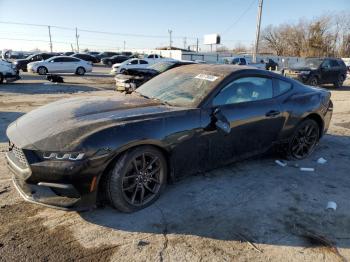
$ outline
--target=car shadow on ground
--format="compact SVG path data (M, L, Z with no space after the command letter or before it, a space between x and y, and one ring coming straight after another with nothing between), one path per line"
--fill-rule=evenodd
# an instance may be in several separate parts
M350 143L350 137L344 136L326 135L312 156L305 160L294 162L288 162L288 167L281 167L275 163L275 156L269 155L263 157L234 164L202 174L186 178L168 187L157 202L147 208L135 213L127 214L121 213L109 207L101 208L88 212L80 212L81 217L89 222L115 230L131 232L191 235L221 240L234 240L276 245L301 246L325 246L335 244L345 247L350 247L350 206L347 193L350 189L349 178L343 175L349 172L349 168L346 164L350 159L350 154L348 150ZM339 207L336 211L326 210L327 201L335 201ZM315 172L302 172L295 164L301 167L315 167ZM329 161L325 164L320 166L316 161L321 156Z
M9 141L6 135L6 130L9 124L14 121L18 118L25 114L21 112L0 112L0 143Z
M96 91L100 91L101 89L89 86L79 84L79 85L75 84L65 83L61 84L57 83L53 83L48 81L44 83L21 83L19 84L13 83L2 85L0 85L0 92L8 93L25 94L51 94L68 93L87 92Z

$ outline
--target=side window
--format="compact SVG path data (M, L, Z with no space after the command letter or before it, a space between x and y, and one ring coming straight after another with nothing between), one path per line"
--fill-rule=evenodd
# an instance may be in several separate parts
M140 64L148 64L148 62L144 60L140 60Z
M155 58L155 55L149 55L148 58Z
M334 60L330 60L330 63L331 67L339 67L339 66L338 62Z
M235 80L222 89L218 95L214 98L213 102L213 106L225 105L230 104L234 104L246 102L262 100L272 98L273 96L272 80L268 78L258 77L243 77Z
M128 64L138 64L138 60L133 60Z
M235 58L232 60L232 64L238 64L239 62L239 58Z
M276 85L275 92L274 96L277 96L286 92L292 88L292 84L288 82L281 80L276 79L275 81Z
M240 65L246 65L246 60L244 58L240 58Z
M322 63L322 67L325 68L330 68L331 67L330 60L326 60Z

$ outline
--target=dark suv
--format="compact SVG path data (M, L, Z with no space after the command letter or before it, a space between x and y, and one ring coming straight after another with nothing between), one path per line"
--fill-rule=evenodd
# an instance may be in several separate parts
M21 70L25 72L27 71L27 64L31 62L33 62L45 60L54 56L56 56L59 54L55 53L37 53L39 54L34 54L30 56L29 56L25 59L19 59L14 61L14 66L15 64L17 71Z
M341 87L346 78L347 70L346 66L342 59L332 58L307 58L301 62L296 64L289 68L284 70L284 75L293 78L297 79L307 84L315 86L322 84L328 84L330 83L334 85L334 87Z

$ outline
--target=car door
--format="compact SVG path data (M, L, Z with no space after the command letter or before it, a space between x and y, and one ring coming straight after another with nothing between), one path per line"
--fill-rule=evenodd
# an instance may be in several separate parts
M329 83L331 81L333 72L332 73L331 60L329 59L327 59L323 61L320 67L321 67L321 75L320 77L321 83Z
M211 103L211 111L216 119L227 123L230 133L223 132L221 128L210 128L204 133L209 144L210 152L209 162L211 166L218 166L234 160L242 159L266 151L277 138L279 133L282 128L284 120L280 112L280 106L273 96L273 80L268 77L258 75L246 76L234 80L221 89L221 90L213 99Z
M62 71L63 63L63 58L59 57L55 57L57 58L54 58L48 61L47 62L46 64L49 72L51 73L55 73L60 72Z

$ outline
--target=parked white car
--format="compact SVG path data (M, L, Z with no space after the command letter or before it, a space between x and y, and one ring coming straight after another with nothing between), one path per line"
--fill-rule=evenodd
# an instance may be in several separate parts
M132 58L132 59L127 60L122 63L117 63L113 65L111 70L111 74L115 74L122 73L126 70L132 68L145 68L154 63L155 63L155 61L147 59Z
M10 63L6 61L1 59L0 62L0 85L5 79L7 82L12 81L19 79L18 73L14 66Z
M55 56L43 61L32 62L28 64L27 67L28 72L37 73L41 75L44 75L48 73L74 73L78 75L83 75L87 72L92 72L92 66L91 62L85 61L74 57L66 56Z

